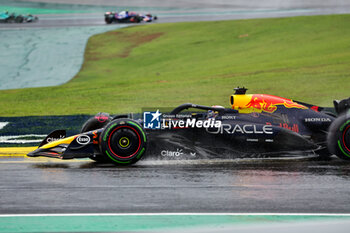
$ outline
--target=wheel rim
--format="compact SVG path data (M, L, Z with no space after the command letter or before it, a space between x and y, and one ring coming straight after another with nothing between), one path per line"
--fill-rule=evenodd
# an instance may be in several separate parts
M112 131L108 139L108 146L111 153L115 156L122 159L127 159L132 157L137 154L141 146L141 138L139 133L133 128L129 126L119 126Z
M130 146L130 141L128 137L121 137L119 141L119 145L123 148L128 148L126 147Z
M350 125L348 125L346 129L344 131L342 136L343 142L343 144L346 150L350 152L349 146L347 145L350 145Z

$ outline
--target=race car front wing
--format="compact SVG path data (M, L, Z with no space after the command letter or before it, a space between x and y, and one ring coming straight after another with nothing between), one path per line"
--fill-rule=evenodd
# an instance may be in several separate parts
M89 132L68 137L66 137L66 130L56 130L51 133L45 138L37 149L27 154L30 157L35 157L42 156L46 157L63 159L84 158L92 156L94 153L93 144L95 135L96 137L96 132Z

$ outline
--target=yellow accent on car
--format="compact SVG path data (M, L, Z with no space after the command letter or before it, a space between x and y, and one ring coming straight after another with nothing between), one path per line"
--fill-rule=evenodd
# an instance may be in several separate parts
M39 147L45 149L52 148L61 144L69 144L79 135L75 135L75 136L68 137L66 138L51 142L42 146L43 147Z
M240 114L241 113L247 113L258 112L262 112L262 110L253 108L248 108L246 107L252 99L252 94L241 94L237 95L233 95L229 98L231 98L231 105L232 109L238 110Z

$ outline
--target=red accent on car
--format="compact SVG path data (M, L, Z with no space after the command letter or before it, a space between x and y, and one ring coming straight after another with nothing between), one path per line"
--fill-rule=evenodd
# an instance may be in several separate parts
M313 110L315 110L313 111L319 112L319 107L317 106L313 106L309 108Z
M292 108L307 109L307 107L303 105L293 101L292 100L280 97L271 95L259 94L253 94L251 99L249 103L244 107L249 108L261 109L262 111L272 113L276 111L278 105L282 105L287 108Z
M125 159L129 158L133 156L139 151L141 144L141 138L138 132L133 128L129 126L120 126L118 127L112 131L109 138L108 139L108 146L110 150L113 154L114 155L119 158ZM139 144L137 149L132 155L125 157L118 155L115 153L113 151L110 145L111 137L116 130L120 128L129 128L133 130L137 135L139 140Z
M298 124L294 124L291 126L286 123L281 123L278 125L282 128L285 128L290 130L294 132L298 132L297 133L299 132L299 128Z
M346 129L344 131L342 137L343 143L345 148L350 152L350 149L346 146L345 139L345 134L348 130L350 126L349 124Z
M98 144L98 140L97 142L98 139L98 136L97 131L95 131L91 134L93 134L93 144Z
M100 122L102 123L108 120L110 118L108 116L100 115L99 116L95 116L95 120L96 119Z

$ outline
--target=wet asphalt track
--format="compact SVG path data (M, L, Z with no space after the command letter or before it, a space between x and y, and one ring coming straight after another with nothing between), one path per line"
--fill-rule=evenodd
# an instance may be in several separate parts
M334 158L330 161L292 160L266 160L198 161L142 161L133 167L117 167L107 164L97 164L89 160L65 162L54 160L18 159L6 159L2 158L0 164L0 214L49 213L136 213L153 212L157 213L172 212L223 212L246 213L350 213L350 203L348 199L350 192L350 164Z
M185 22L210 21L244 19L261 18L270 18L287 17L309 15L340 14L350 13L350 6L343 9L301 9L274 9L240 10L218 10L212 11L208 10L200 11L177 11L154 13L160 18L152 23L162 23ZM65 16L45 15L40 16L40 20L34 23L10 24L0 24L0 29L43 28L70 27L93 26L99 26L106 25L103 16L103 12L99 14L94 13L90 14L66 14ZM143 23L138 25L146 24L148 23Z

